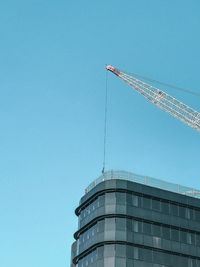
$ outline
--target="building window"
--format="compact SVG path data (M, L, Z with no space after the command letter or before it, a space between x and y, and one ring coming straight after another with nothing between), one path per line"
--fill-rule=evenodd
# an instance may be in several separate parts
M157 225L152 225L152 235L160 237L158 236L161 236L161 226Z
M151 235L152 231L151 230L151 224L143 222L143 233L150 235Z
M189 217L191 220L195 220L195 210L190 208L189 211Z
M200 211L198 210L196 210L195 213L195 217L196 221L200 222Z
M161 205L160 207L161 202L159 200L153 199L152 200L152 210L159 211L161 210Z
M170 228L168 227L162 227L162 235L164 239L170 240L171 238Z
M143 197L143 208L147 209L151 209L151 199L149 198Z
M153 239L153 243L154 247L161 248L161 238L159 237L154 236Z
M173 229L171 229L171 238L174 242L175 241L179 242L179 230Z
M170 211L171 209L171 214L174 216L179 216L179 212L178 205L171 204Z
M118 244L117 246L116 244L116 256L121 257L126 257L126 247L127 246L123 245Z
M105 204L108 205L112 205L116 204L116 193L106 193L105 198Z
M114 231L115 230L115 226L117 223L119 218L114 219L116 218L106 218L105 221L105 231Z
M198 234L196 234L196 245L200 247L200 235Z
M166 214L170 214L170 204L167 202L161 202L161 208L162 212Z
M126 229L126 219L122 218L116 218L116 228L117 230L121 230L125 231Z
M139 251L139 259L144 260L142 261L152 262L152 250L150 249L142 249L142 247Z
M138 200L138 196L134 195L132 195L132 202L133 206L138 207L139 201Z
M116 195L116 203L120 205L125 205L126 203L126 194L125 193L117 192Z
M188 217L186 215L186 208L181 206L179 208L179 216L183 218L184 218Z
M181 231L180 234L180 242L184 243L188 243L188 234L190 234L184 231Z
M136 247L134 247L134 259L139 259L139 249Z
M113 244L109 244L111 245L105 245L104 248L104 257L114 257L115 255L115 245Z
M139 231L138 224L140 222L136 221L133 221L133 230L134 232L138 232Z

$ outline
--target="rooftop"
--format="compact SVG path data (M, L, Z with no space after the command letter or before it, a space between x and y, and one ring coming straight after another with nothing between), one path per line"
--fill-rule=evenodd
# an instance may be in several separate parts
M154 187L165 190L196 198L200 198L200 190L188 187L183 186L181 185L168 182L158 179L146 176L144 176L124 171L119 171L109 170L111 171L107 171L99 177L94 181L86 188L85 193L87 193L92 189L98 184L104 181L113 179L117 179L126 180L149 186Z

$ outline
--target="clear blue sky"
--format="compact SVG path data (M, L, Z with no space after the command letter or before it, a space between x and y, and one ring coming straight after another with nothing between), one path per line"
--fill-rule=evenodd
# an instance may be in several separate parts
M200 0L126 0L122 1L106 0L97 1L91 0L80 1L68 0L7 0L0 3L0 158L0 267L42 267L69 266L70 256L70 246L73 240L73 233L77 228L77 220L73 212L86 186L100 174L102 167L105 82L105 64L109 63L122 69L200 92L200 39L199 35L200 23ZM200 169L199 158L200 134L146 102L143 97L134 92L114 76L109 74L108 125L107 169L121 169L164 179L181 184L200 188ZM200 99L171 90L170 93L200 111Z

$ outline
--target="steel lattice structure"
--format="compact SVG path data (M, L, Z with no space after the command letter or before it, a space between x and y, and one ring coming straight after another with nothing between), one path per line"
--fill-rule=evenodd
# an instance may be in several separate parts
M113 73L127 83L135 90L139 92L141 94L148 100L155 105L161 109L167 112L189 126L197 130L198 131L200 131L200 112L197 111L161 90L140 80L135 77L124 72L110 65L107 65L106 68L109 71Z

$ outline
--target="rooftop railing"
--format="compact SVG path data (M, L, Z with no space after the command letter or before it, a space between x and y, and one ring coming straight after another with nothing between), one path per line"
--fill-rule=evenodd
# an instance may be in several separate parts
M104 181L113 179L117 179L126 180L149 186L154 187L165 190L180 194L189 196L191 197L200 198L200 190L195 189L193 188L182 186L178 184L175 184L161 180L154 178L140 175L124 171L119 171L109 170L111 171L107 171L99 177L94 181L86 188L85 193L87 193L92 189L98 184Z

